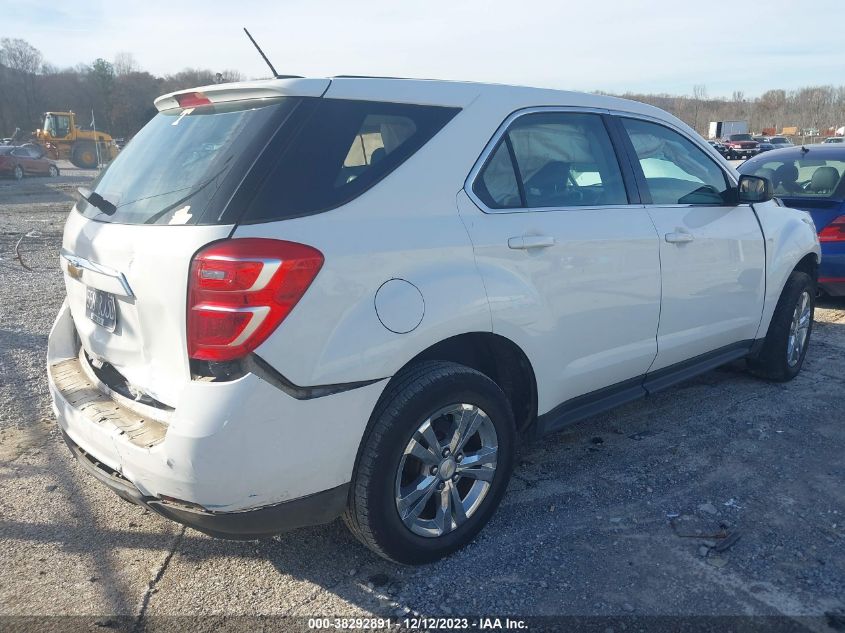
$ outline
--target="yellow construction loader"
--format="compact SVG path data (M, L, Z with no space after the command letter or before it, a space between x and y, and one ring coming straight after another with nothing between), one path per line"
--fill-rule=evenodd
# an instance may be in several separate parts
M49 156L55 160L63 159L70 160L76 167L91 169L98 167L98 165L107 163L115 157L119 150L113 138L107 133L92 129L84 129L76 123L76 115L72 112L46 112L43 128L36 131L35 136L37 142L42 145Z

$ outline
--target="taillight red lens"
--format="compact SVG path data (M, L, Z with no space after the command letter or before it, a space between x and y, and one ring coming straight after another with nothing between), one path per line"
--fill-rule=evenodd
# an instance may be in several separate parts
M262 343L286 317L308 289L322 266L324 259L319 251L303 244L262 238L241 238L214 243L195 255L190 270L187 324L189 356L196 360L223 361L241 358Z
M211 100L202 93L196 92L177 94L175 97L177 102L181 108L186 108L212 104Z
M836 218L819 232L819 242L840 242L845 241L845 215L842 215Z

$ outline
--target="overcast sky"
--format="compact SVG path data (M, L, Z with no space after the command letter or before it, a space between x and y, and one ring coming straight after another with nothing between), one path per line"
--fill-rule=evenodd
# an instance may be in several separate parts
M475 80L591 91L692 93L694 84L704 84L711 96L729 95L737 89L752 97L768 89L845 83L845 49L841 36L845 18L845 0L425 0L334 0L218 1L173 0L64 2L55 0L0 0L0 36L24 38L42 51L48 61L62 68L102 57L110 60L120 51L132 52L141 67L156 74L172 73L187 67L240 70L247 77L266 76L267 69L240 29L247 26L280 73L320 76L362 74Z

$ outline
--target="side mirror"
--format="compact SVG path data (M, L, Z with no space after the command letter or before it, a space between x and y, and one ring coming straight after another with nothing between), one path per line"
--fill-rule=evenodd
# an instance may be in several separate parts
M756 203L768 201L774 198L773 189L771 181L767 178L749 175L741 175L739 180L738 195L740 203Z

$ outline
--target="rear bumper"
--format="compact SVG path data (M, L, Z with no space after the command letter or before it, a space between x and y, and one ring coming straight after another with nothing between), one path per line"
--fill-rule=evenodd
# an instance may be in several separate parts
M349 483L299 499L239 512L211 512L193 508L187 509L154 497L146 496L124 477L101 463L76 444L64 431L63 438L72 454L87 472L122 498L147 508L167 518L217 538L245 540L267 537L302 527L327 523L338 517L346 506Z
M822 257L819 272L818 286L825 293L832 296L845 296L845 246L841 243L822 243Z
M818 283L820 290L829 295L836 297L845 296L845 277L839 278L832 278L820 277Z
M79 349L70 312L64 305L55 323L48 344L48 379L54 412L71 449L90 473L122 497L151 508L158 513L211 534L232 538L251 538L330 520L342 511L363 432L386 381L319 398L299 400L252 374L229 382L218 383L187 380L162 432L151 419L126 414L120 405L86 384L84 375L72 381L58 372L75 371L72 361Z

